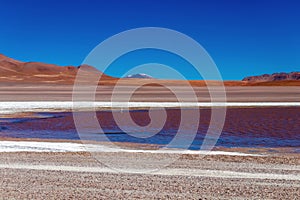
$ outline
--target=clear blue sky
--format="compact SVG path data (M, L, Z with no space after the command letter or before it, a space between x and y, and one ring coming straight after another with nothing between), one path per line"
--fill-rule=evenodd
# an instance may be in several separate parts
M189 0L126 0L49 0L0 0L0 52L16 59L26 61L38 61L63 65L80 65L87 54L97 45L108 37L125 30L133 28L150 26L170 28L186 34L198 41L209 53L216 63L224 79L229 80L240 79L245 76L266 73L300 71L300 1L242 0L209 0L205 1ZM116 68L108 72L112 75L118 76L120 72ZM191 71L187 71L186 78L197 79ZM130 58L119 64L129 65ZM144 61L154 61L149 59ZM186 67L183 63L182 68Z

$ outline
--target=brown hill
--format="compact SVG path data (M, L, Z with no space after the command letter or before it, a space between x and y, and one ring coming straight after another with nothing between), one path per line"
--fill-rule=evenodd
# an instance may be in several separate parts
M62 83L66 84L75 82L74 81L79 68L87 73L98 73L102 74L102 80L112 80L115 78L103 74L95 68L91 66L86 65L78 66L79 67L72 66L68 66L62 67L57 65L51 64L47 64L39 62L24 62L18 61L0 54L0 82L15 82L30 83L34 82L57 83Z

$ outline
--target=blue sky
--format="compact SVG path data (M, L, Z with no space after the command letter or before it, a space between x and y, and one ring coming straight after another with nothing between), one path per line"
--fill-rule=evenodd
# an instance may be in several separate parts
M209 0L205 1L189 0L178 1L174 0L108 0L78 0L74 1L68 0L0 0L0 52L16 59L26 61L38 61L63 65L80 65L89 52L102 41L115 34L129 29L141 27L163 27L173 29L188 35L200 43L209 53L217 65L222 76L226 80L238 80L246 76L266 73L300 71L300 22L299 1L243 0ZM187 79L199 79L184 61L175 62L173 56L161 55L157 52L150 52L135 56L131 55L124 59L116 62L107 73L114 76L120 76L124 71L123 66L129 67L133 64L147 62L161 62L167 64L177 63L177 71L184 71Z

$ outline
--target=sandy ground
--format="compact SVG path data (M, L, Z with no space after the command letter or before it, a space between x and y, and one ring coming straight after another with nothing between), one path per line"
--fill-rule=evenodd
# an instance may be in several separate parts
M0 182L0 199L90 199L94 198L101 199L297 199L300 195L300 154L274 153L262 149L257 156L247 156L209 155L204 157L200 155L190 155L139 153L113 152L99 153L76 152L62 153L46 153L30 152L0 153L0 174L2 178ZM173 159L174 162L157 170L144 170L149 168L154 169L158 161L165 159ZM137 173L137 166L142 166L144 163L144 168ZM226 149L232 151L241 151L241 149ZM125 165L126 169L122 171Z
M19 85L4 83L0 83L0 101L72 101L72 96L73 86L71 85L23 84ZM297 102L300 98L300 86L283 86L285 87L278 86L274 87L260 86L235 86L233 87L226 87L227 101L232 102ZM177 101L173 93L169 90L165 88L156 86L146 86L139 89L133 94L130 100L132 101L163 102L161 101L168 102ZM110 101L113 88L113 86L99 86L95 96L95 100L100 101ZM210 95L206 87L194 87L197 98L199 102L210 102ZM132 86L122 86L118 94L117 101L124 101L126 94L130 93ZM178 86L174 86L176 89L177 95L185 96L184 102L194 100L188 96L186 87ZM221 89L217 87L213 87L213 91L216 95L215 101L218 101L218 95L222 94ZM84 100L89 93L89 88L81 92L80 94ZM224 101L221 97L220 101Z

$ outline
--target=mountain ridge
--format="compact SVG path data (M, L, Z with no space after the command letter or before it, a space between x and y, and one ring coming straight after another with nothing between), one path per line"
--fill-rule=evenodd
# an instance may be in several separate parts
M288 73L284 72L279 72L281 73L265 74L254 76L248 76L242 79L242 81L255 82L263 82L280 81L296 81L300 80L300 72L292 72Z

